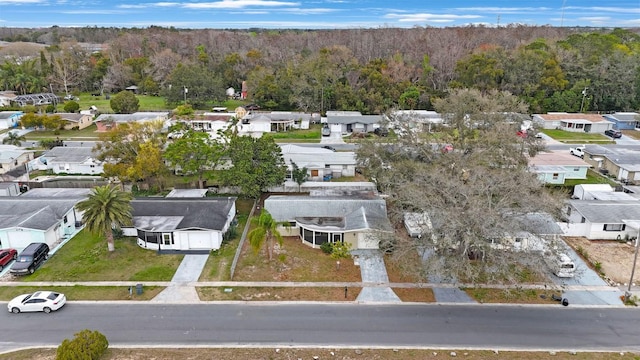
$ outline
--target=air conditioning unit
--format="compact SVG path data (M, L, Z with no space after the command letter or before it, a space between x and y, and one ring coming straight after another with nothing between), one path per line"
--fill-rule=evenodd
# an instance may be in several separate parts
M82 221L76 221L75 224L75 228L79 228L82 227L83 223Z

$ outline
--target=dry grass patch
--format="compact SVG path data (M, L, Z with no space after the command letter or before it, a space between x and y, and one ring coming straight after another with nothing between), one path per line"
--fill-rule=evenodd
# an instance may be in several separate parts
M392 288L393 292L404 302L426 302L431 303L436 302L434 294L431 288Z
M501 303L524 304L542 304L559 303L551 298L554 293L547 290L533 289L506 289L484 288L465 288L464 291L472 298L481 303Z
M137 295L134 287L131 298L129 295L129 290L128 286L82 286L76 285L74 286L48 286L44 287L28 286L8 286L0 287L0 300L4 301L8 301L21 294L32 293L39 290L46 290L58 292L65 294L66 298L71 301L78 300L98 301L117 300L130 300L145 301L150 300L163 290L165 287L151 286L144 286L142 295Z
M198 287L197 291L201 301L226 301L230 300L243 301L355 301L362 288L348 287L346 296L344 287L257 287ZM225 289L231 289L230 292Z
M273 259L269 261L264 248L256 254L246 241L244 245L234 277L233 281L278 281L301 282L361 282L360 268L355 266L352 259L341 259L339 269L336 264L336 260L324 253L319 249L314 249L303 244L298 237L284 237L282 246L276 245Z
M268 349L257 349L247 348L239 349L217 348L182 349L126 349L110 348L100 360L171 360L178 359L201 360L255 360L268 359L273 360L312 359L316 356L321 359L333 358L343 360L365 359L370 360L395 359L401 360L444 359L452 359L451 353L455 352L457 356L465 359L476 360L490 359L501 360L605 360L611 359L628 360L638 360L638 354L628 353L595 353L581 352L574 354L559 351L552 354L548 352L524 352L502 351L496 353L492 351L441 350L424 350L402 349L395 350L379 349L298 349L294 348ZM0 355L0 360L25 360L29 359L50 360L55 360L55 349L29 349Z

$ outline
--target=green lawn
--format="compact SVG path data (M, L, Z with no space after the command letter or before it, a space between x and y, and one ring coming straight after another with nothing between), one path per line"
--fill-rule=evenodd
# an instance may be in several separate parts
M8 301L17 296L22 294L31 293L40 290L44 290L60 292L64 294L68 300L84 300L95 301L118 300L134 300L143 301L150 300L165 288L164 287L152 286L143 286L143 293L138 296L134 288L130 297L129 294L129 286L83 286L75 285L73 286L50 286L46 287L38 286L6 286L0 287L0 301Z
M115 245L116 250L112 253L108 252L106 243L102 236L95 236L83 230L68 242L60 249L39 269L34 274L18 278L24 282L39 281L170 281L184 255L157 255L156 251L143 249L138 246L133 238L117 239Z
M39 141L45 139L54 139L58 138L62 140L69 140L80 141L85 140L90 141L94 141L98 139L97 126L93 124L81 130L57 130L58 134L52 130L40 130L32 131L26 134L25 137L27 141Z
M591 170L587 170L587 179L571 179L565 180L564 186L572 188L576 185L581 184L608 184L614 187L618 184L611 179L598 173L598 172Z
M594 143L603 144L614 143L611 138L608 137L603 134L592 133L578 132L570 132L562 130L546 129L541 131L556 140L561 142L570 143Z
M321 138L321 134L322 124L311 124L309 129L301 130L292 130L281 132L272 132L264 135L270 137L279 142L283 142L280 140L294 140L306 142L319 142Z
M96 97L91 95L91 93L83 93L79 95L79 101L80 109L88 109L92 106L97 106L99 113L113 113L113 112L110 106L110 100L105 99L105 96L100 96ZM166 105L164 97L157 96L137 95L136 96L139 100L139 111L163 111L170 110L173 108Z

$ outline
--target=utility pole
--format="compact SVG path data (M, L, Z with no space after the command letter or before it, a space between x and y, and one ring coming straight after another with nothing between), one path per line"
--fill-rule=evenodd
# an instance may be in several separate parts
M584 112L583 111L585 100L587 93L588 87L585 87L582 92L583 97L582 98L580 110L580 113Z
M184 87L184 104L187 105L187 97L188 89L185 85Z

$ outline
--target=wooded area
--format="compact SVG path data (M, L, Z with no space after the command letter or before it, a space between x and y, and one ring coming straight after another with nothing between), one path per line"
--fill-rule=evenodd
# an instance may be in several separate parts
M433 109L433 99L442 97L451 88L476 88L482 91L492 90L509 91L527 103L531 112L564 111L616 111L637 110L640 106L640 36L637 29L558 28L543 26L511 26L495 28L471 26L454 28L396 28L329 30L191 30L155 27L140 29L99 28L95 27L32 29L0 28L0 39L11 42L1 47L0 88L21 93L32 93L52 90L59 93L86 92L113 93L135 84L142 93L164 95L170 105L184 101L186 88L190 104L203 109L207 102L223 100L228 86L240 90L243 80L248 86L249 99L265 109L323 112L327 110L355 110L371 114L381 113L391 108L412 108ZM15 41L30 41L45 44L40 46Z

